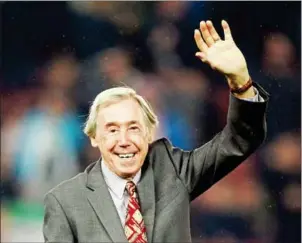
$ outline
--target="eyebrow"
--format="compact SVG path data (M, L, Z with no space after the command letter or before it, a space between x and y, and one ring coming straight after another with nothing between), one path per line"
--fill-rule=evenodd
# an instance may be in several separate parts
M106 129L107 128L113 126L118 126L121 124L114 122L109 122L105 124ZM140 125L138 121L134 120L132 120L128 122L127 121L126 125L134 125L132 124Z

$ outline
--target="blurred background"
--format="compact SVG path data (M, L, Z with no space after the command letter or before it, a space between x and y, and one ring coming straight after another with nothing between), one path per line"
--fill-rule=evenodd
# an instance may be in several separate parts
M271 94L268 111L268 136L265 144L243 164L192 203L192 234L194 242L209 243L223 242L258 243L300 243L301 229L301 172L300 168L301 154L301 103L301 2L212 2L208 1L190 2L85 2L73 1L67 2L1 2L2 58L0 76L1 86L1 242L42 242L43 198L46 192L59 183L79 173L89 164L99 158L99 152L92 148L82 130L91 103L97 94L107 88L123 84L133 87L150 101L159 117L160 121L157 137L167 136L174 145L186 149L191 149L206 142L222 129L226 121L229 93L225 79L195 57L196 47L192 33L201 20L211 19L219 33L223 36L220 20L225 19L230 24L234 40L245 55L251 76Z

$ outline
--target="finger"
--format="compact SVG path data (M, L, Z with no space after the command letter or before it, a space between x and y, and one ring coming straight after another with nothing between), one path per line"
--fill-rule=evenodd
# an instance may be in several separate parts
M221 39L213 25L212 21L207 21L206 24L208 28L209 32L210 33L212 37L215 42L221 40Z
M203 62L207 62L206 55L205 53L201 52L196 52L195 55L197 57Z
M214 43L214 41L211 35L210 34L205 22L203 21L201 21L200 24L200 28L203 38L205 41L205 42L209 47L213 45Z
M201 52L205 52L207 51L208 47L204 41L203 40L201 36L200 31L195 29L194 33L194 37L196 44Z
M228 24L225 20L221 20L223 21L221 22L224 32L224 36L225 40L233 40L230 28Z

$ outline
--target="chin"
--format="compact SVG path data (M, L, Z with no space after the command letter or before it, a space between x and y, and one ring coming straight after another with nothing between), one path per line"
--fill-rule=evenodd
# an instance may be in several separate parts
M132 168L128 168L125 170L124 171L125 174L135 174L140 170L138 169L141 169L136 166Z
M135 176L135 174L139 171L140 167L134 166L132 167L124 168L121 170L120 171L120 176L124 178L127 178Z

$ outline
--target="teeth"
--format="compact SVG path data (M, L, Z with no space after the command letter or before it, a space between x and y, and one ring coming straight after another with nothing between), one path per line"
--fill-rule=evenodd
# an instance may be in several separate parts
M118 156L121 158L131 158L135 155L133 153L131 154L119 154Z

